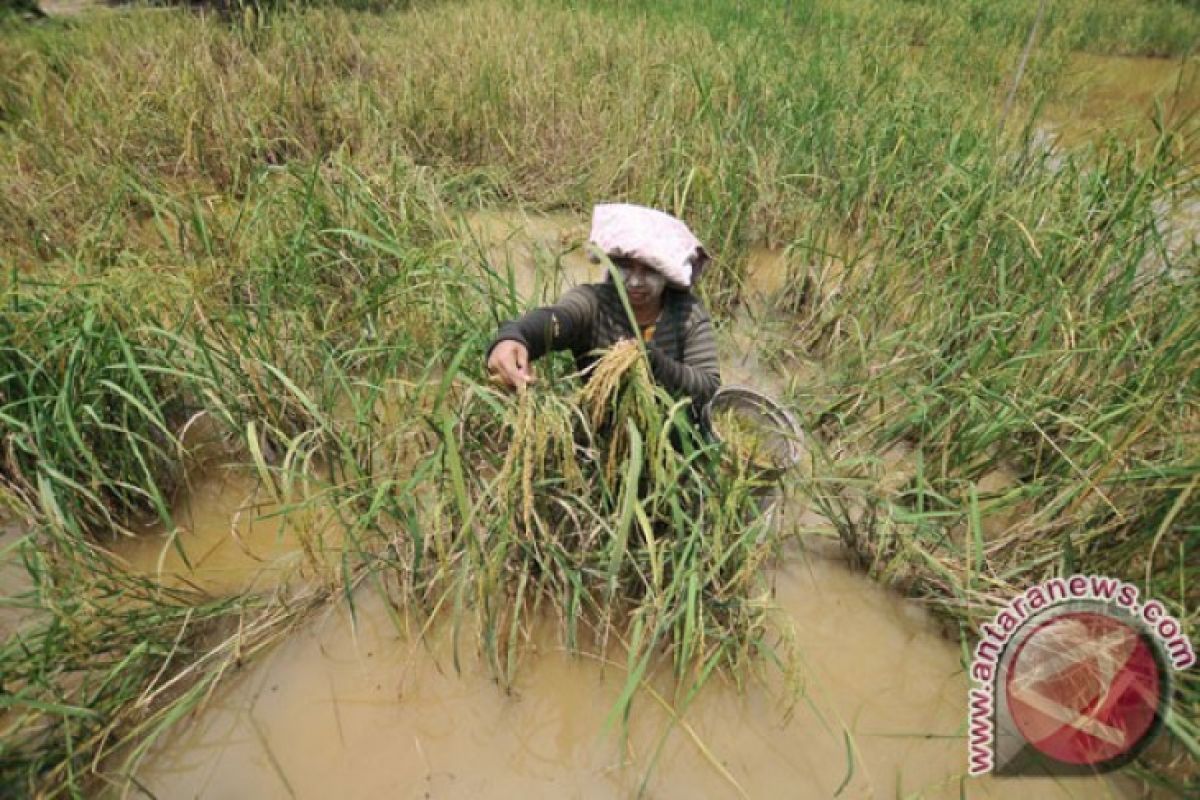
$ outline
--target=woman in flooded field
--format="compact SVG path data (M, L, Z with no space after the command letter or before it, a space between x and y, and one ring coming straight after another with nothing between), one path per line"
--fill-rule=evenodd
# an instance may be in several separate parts
M487 365L490 372L505 385L520 390L537 379L530 363L550 351L570 350L584 375L597 358L594 352L638 335L645 341L652 378L675 398L691 398L693 419L700 420L702 410L721 384L716 344L709 314L692 290L710 256L684 223L665 213L635 205L613 204L595 206L589 242L611 259L621 279L634 317L632 324L611 274L605 282L581 285L567 291L554 305L538 308L513 321L503 323L488 350Z

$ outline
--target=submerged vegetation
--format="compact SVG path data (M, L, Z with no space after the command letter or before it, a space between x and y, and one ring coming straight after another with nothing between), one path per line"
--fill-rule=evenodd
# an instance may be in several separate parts
M1058 3L1044 23L1006 130L998 118L1038 4L822 2L803 4L544 2L476 1L377 14L304 7L230 20L175 10L86 16L71 24L0 21L0 160L0 503L29 530L18 548L33 584L3 601L31 615L0 650L0 794L86 794L100 777L119 782L155 735L196 706L222 677L322 600L376 585L402 606L479 622L480 646L508 680L534 608L556 609L565 640L622 638L635 680L654 651L669 650L687 687L718 666L738 667L766 640L759 568L775 545L750 523L753 482L705 468L702 448L669 447L668 421L682 416L637 376L637 350L578 402L573 389L502 396L484 384L481 352L496 323L522 309L512 274L463 233L462 215L507 204L582 211L604 197L656 205L687 218L719 257L701 287L722 328L748 304L750 246L782 247L786 275L756 338L759 360L786 375L817 361L782 397L813 434L812 482L802 487L876 577L932 605L968 638L1015 590L1067 570L1102 572L1130 580L1164 603L1195 641L1200 612L1198 409L1200 249L1175 211L1196 201L1196 120L1168 98L1153 114L1154 138L1051 150L1038 135L1038 110L1072 51L1184 55L1200 28L1200 12L1176 2ZM120 539L169 520L190 459L181 432L202 417L239 449L286 508L316 502L295 487L313 479L348 533L334 570L303 590L222 598L160 586L121 567ZM1146 778L1185 791L1200 778L1200 685L1194 671L1180 675L1174 714ZM578 456L614 404L642 424L610 430L616 444L592 461ZM1181 67L1178 94L1196 93L1193 60Z

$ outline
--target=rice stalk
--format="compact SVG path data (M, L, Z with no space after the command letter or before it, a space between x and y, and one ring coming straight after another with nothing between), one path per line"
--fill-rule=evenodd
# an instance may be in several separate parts
M718 447L699 443L682 407L651 382L643 354L635 343L620 343L603 354L578 390L531 388L511 398L479 386L462 411L460 461L470 466L470 527L479 531L481 552L473 556L462 540L453 545L468 570L445 574L448 580L472 583L483 647L504 675L512 675L519 616L546 601L564 623L562 634L568 647L581 648L576 626L582 623L601 653L614 639L627 647L631 688L657 655L665 652L688 687L703 682L716 666L732 670L748 662L751 652L765 645L770 598L761 576L776 544L758 510L758 484L742 476L723 473L714 460ZM624 692L613 713L626 716L634 693ZM499 421L490 402L500 403Z

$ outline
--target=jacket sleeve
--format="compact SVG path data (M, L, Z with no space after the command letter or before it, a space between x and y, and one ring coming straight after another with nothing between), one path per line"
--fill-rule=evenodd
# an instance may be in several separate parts
M591 340L591 334L598 307L596 294L590 287L583 285L570 289L554 305L538 308L516 319L502 323L496 336L488 347L485 360L500 341L511 340L519 342L525 346L531 359L536 359L550 351L568 349L577 350L587 347Z
M715 336L709 316L701 307L696 306L686 327L682 361L677 360L655 346L647 348L651 369L656 381L674 396L688 395L692 398L693 408L697 412L706 405L720 385L721 381Z

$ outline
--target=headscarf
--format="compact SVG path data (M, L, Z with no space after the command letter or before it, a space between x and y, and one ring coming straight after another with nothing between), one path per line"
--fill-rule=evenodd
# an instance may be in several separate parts
M691 289L711 259L701 243L684 223L671 215L646 207L629 204L602 204L594 207L589 243L610 258L623 257L637 259L664 275L670 285L680 289Z

